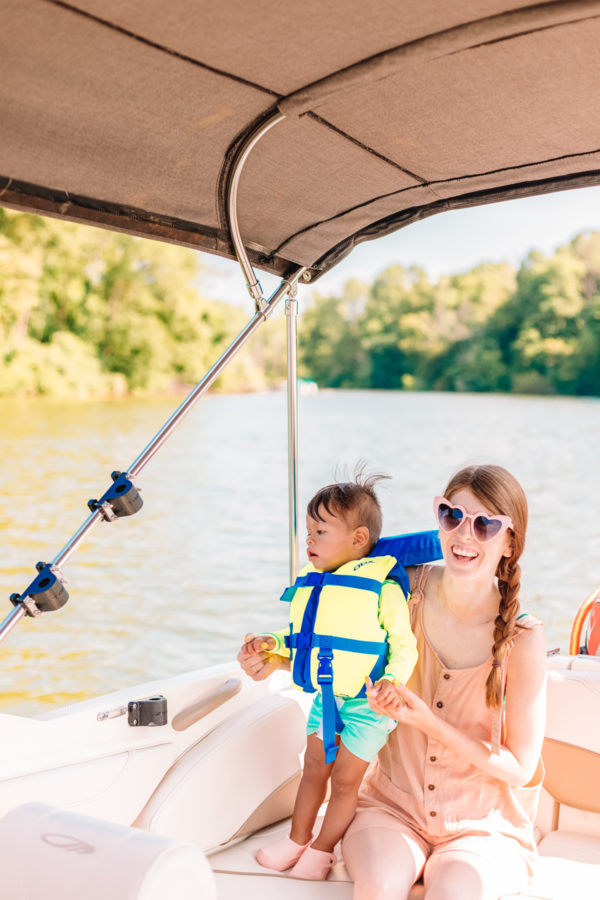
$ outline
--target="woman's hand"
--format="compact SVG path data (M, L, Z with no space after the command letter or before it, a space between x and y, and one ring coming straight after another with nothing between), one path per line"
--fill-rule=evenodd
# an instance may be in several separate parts
M368 678L367 685L367 695L370 707L377 713L392 718L401 723L411 725L427 732L432 723L434 715L427 705L415 694L400 682L387 679L382 679L374 684Z
M237 660L245 673L255 681L260 681L265 679L284 663L283 659L270 652L276 647L276 641L271 637L262 635L247 634L238 655Z

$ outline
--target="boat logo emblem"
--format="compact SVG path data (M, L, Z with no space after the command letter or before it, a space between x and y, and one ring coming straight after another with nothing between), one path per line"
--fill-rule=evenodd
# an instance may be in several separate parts
M95 848L88 843L74 836L70 835L55 833L48 833L40 835L43 842L51 846L64 850L81 854L89 854L95 852Z

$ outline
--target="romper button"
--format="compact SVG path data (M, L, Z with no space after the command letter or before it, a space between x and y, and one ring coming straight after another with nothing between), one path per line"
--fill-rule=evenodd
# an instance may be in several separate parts
M444 673L443 677L445 678L443 679L449 680L450 678L450 674L446 673Z
M438 814L434 811L430 811L430 816L432 817L434 817Z
M430 756L430 760L431 762L435 762L437 759L438 758L434 755L435 756Z
M443 702L439 701L436 704L437 708L443 708Z
M428 787L429 790L432 791L435 789L435 785L431 784L429 784Z

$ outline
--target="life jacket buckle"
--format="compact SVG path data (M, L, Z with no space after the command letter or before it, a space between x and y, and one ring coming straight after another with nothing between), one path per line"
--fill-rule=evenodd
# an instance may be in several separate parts
M331 648L326 648L320 647L318 655L317 683L321 685L333 683L333 667L332 669L333 652Z

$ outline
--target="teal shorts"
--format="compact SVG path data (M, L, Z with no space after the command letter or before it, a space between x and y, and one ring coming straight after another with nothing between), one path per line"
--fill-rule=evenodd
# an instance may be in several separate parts
M357 757L365 761L370 762L385 744L389 734L396 726L396 721L388 717L377 714L368 706L368 701L364 698L347 699L335 697L344 727L340 735L340 739L347 749ZM310 710L307 723L307 735L316 733L319 738L323 739L322 729L323 709L321 693L317 693Z

